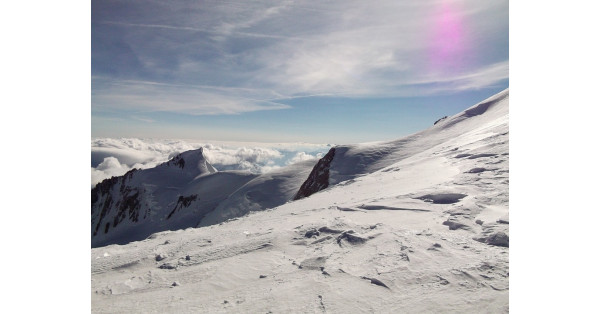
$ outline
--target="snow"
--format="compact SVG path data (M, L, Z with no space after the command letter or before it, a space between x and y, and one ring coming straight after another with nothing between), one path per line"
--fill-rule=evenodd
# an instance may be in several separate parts
M384 313L411 313L434 312L454 313L509 312L509 248L502 245L503 234L509 237L508 210L509 200L508 89L421 132L395 141L339 146L331 164L329 187L308 197L262 211L254 211L260 207L268 207L272 198L264 192L271 190L275 204L293 194L297 176L307 177L312 168L299 165L283 168L272 178L256 176L241 186L212 213L229 217L240 208L249 214L214 225L155 233L143 241L91 249L92 313L134 312L155 313L173 312L244 313L318 312L339 313L371 312ZM274 178L282 178L283 184L272 184ZM486 171L470 172L479 167ZM219 172L198 179L214 177ZM157 262L157 255L165 258Z
M293 198L305 178L313 167L313 161L303 161L260 175L244 171L217 171L204 157L202 148L177 155L173 159L154 168L134 171L127 175L114 179L114 184L107 188L101 186L91 191L94 197L92 205L92 247L117 243L122 244L143 239L155 232L214 224L255 211L278 206ZM125 208L123 204L131 205Z

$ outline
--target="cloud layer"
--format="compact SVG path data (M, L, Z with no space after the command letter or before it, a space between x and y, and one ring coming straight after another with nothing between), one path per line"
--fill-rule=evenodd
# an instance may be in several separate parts
M195 143L178 140L161 140L126 138L119 139L107 138L98 138L91 141L91 182L92 186L107 178L122 175L133 168L144 169L153 167L172 158L177 154L186 151L203 147L206 158L217 170L242 170L257 173L264 173L296 162L320 158L329 147L327 145L313 144L278 143L274 144L254 143Z

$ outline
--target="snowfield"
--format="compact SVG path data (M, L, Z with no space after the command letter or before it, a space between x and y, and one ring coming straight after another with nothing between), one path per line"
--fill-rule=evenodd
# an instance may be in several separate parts
M317 174L326 177L327 187L307 197L291 202L296 190L309 176L314 161L280 169L270 176L235 177L241 180L229 197L221 196L216 210L210 212L201 227L155 233L143 240L122 245L115 244L91 249L91 300L94 313L381 313L503 313L509 311L509 169L508 89L454 116L443 119L427 130L395 141L335 147L332 161ZM194 183L216 175L206 164L202 175Z

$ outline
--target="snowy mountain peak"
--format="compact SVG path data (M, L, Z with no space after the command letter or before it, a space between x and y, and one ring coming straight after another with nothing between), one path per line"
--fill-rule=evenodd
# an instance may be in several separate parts
M156 232L189 228L199 225L216 224L228 219L243 215L253 210L262 210L280 205L292 198L313 165L311 161L289 166L284 169L261 175L240 171L218 171L208 162L201 148L176 154L169 161L150 169L133 170L120 177L113 177L100 182L91 192L92 247L114 244L123 244L143 239Z
M217 171L207 160L203 152L203 148L198 148L200 149L188 151L178 154L169 161L165 163L166 167L173 167L181 169L184 172L195 177L200 175L204 175L217 172Z

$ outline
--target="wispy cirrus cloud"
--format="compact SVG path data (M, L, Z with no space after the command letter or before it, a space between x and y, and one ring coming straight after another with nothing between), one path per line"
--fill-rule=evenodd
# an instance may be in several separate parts
M92 101L97 111L126 109L138 112L157 112L166 111L197 115L235 114L254 111L288 109L289 105L275 102L267 99L263 100L237 96L241 94L251 97L256 91L238 88L214 87L167 84L145 81L123 80L112 80L106 85L106 78L97 78L92 80L93 85L95 81L103 81L104 86L95 90L92 94ZM262 97L267 96L269 92L263 92ZM149 122L149 120L136 118L138 120Z
M212 35L217 35L225 37L233 35L238 36L243 36L264 38L281 39L288 39L293 38L288 36L282 36L270 34L253 33L251 32L235 31L236 26L231 24L216 30L195 28L194 27L178 26L159 24L140 24L120 22L110 21L100 21L99 24L103 24L110 25L130 27L151 28L169 30L180 31L199 32L206 33Z
M95 0L92 4L92 98L93 110L129 110L139 112L168 111L196 115L235 114L255 111L289 109L284 100L313 95L331 95L347 97L393 97L426 95L490 87L508 79L508 1L485 2L473 0L448 0L390 1L371 3L360 1L338 1L316 2L294 1L263 1L259 2L209 1L194 3L180 1L139 3L126 1L103 2Z
M136 120L148 123L153 123L157 121L155 120L150 118L138 116L131 116L131 118Z

